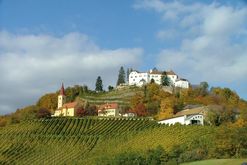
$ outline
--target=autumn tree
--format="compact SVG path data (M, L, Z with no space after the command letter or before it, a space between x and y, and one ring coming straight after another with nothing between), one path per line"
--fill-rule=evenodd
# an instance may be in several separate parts
M173 100L170 98L166 98L161 100L160 109L160 118L169 118L173 116L174 115L174 111L173 106L174 106L173 104Z
M150 116L151 115L156 115L158 113L160 102L160 94L161 90L159 85L155 83L150 83L152 84L148 84L144 90L145 90L145 103L147 110Z
M76 110L76 116L78 117L82 117L86 115L86 112L84 108L82 107L78 107Z
M137 115L138 116L147 116L148 114L147 110L144 104L142 103L141 103L137 104L137 105L133 110Z
M144 97L142 93L135 93L135 95L131 97L130 102L131 108L133 109L140 103L144 103Z
M104 91L103 90L103 84L102 80L100 76L98 76L96 80L96 82L95 87L96 85L95 91L100 92Z
M38 101L36 105L39 107L45 108L51 110L55 110L57 107L57 96L59 96L55 93L48 93L50 94L46 94L41 97Z
M98 108L94 105L87 104L89 105L85 107L86 115L89 116L96 116L98 114L97 109Z
M51 117L51 114L49 110L45 108L40 108L37 113L37 117L40 118L47 118Z
M0 117L0 127L3 127L7 125L8 121L7 117Z
M117 82L117 86L121 84L124 84L125 82L125 72L123 66L121 66L119 72Z

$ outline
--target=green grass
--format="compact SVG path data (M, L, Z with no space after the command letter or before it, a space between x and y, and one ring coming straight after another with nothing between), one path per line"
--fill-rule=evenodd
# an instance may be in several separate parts
M240 165L244 162L247 162L247 159L215 159L211 160L208 160L198 161L187 163L181 164L184 165Z

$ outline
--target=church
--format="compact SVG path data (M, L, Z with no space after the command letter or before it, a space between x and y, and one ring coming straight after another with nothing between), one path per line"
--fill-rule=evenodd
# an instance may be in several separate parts
M77 102L74 102L66 103L66 97L64 87L64 85L62 84L59 95L58 96L58 103L57 110L55 110L55 112L53 116L55 117L60 116L75 116L76 114L76 110L78 107L79 106Z

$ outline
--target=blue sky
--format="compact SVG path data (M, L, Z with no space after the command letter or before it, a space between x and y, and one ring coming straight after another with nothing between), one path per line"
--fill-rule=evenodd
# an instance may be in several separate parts
M18 108L35 103L39 97L45 93L57 90L63 81L65 85L86 84L93 88L97 76L102 75L104 86L115 85L118 71L121 65L143 71L156 67L161 70L173 69L181 78L187 78L193 85L206 80L212 86L229 87L237 92L242 98L247 99L247 69L246 65L247 59L247 10L246 1L203 0L199 1L185 0L126 0L122 1L110 0L101 1L96 0L0 0L0 71L2 84L0 88L0 114L14 111Z

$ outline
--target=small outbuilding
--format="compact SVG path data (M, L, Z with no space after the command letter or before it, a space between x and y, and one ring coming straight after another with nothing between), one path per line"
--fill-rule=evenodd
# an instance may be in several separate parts
M98 107L98 116L113 117L118 117L119 115L119 107L117 103L105 103L107 104L103 104Z

